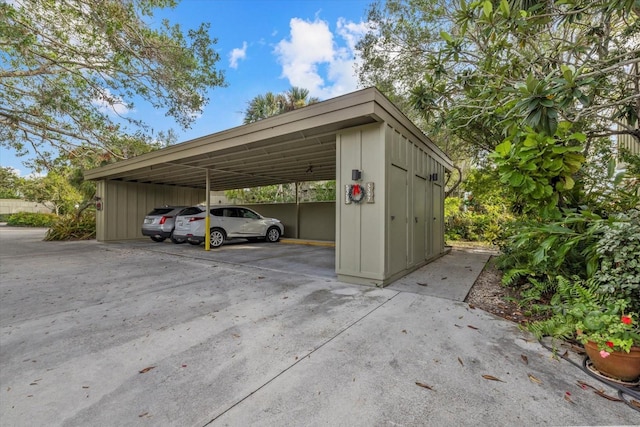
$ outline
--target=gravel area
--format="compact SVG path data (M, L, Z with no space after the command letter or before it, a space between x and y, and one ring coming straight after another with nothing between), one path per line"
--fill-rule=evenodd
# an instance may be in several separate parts
M523 314L522 308L515 302L519 297L518 289L502 285L501 281L502 277L502 272L495 267L495 257L492 257L486 265L482 272L474 284L467 297L466 302L473 306L503 318L520 324L525 323L531 319Z

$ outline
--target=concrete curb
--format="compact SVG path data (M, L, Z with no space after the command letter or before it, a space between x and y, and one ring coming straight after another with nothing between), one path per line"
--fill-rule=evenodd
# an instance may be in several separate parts
M279 241L284 244L290 244L307 245L312 246L331 247L335 247L335 242L313 240L301 239L283 238Z

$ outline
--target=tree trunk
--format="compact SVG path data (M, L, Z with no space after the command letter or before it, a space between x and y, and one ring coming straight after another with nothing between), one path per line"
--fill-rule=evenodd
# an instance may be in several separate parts
M460 184L461 184L463 176L461 168L454 164L454 168L458 171L459 175L458 181L448 190L445 191L445 198L450 196L456 189ZM445 188L448 183L448 179L446 184L445 182Z

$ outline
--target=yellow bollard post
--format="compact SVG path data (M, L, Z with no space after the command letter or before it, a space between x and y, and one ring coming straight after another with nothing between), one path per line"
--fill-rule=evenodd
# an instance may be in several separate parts
M205 218L205 251L210 251L210 218L208 214L207 214Z

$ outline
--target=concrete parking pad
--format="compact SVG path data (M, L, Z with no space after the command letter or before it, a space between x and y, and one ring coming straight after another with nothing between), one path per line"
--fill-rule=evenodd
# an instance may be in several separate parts
M171 254L233 265L243 265L285 272L317 277L336 278L335 267L335 248L330 246L307 245L288 243L279 243L275 244L264 242L249 243L243 239L236 239L218 248L205 251L203 245L195 246L188 244L177 245L169 242L157 243L145 239L133 241L108 243L111 245L123 245L161 253Z
M407 425L637 425L639 414L621 403L612 402L576 385L580 379L612 392L564 360L557 359L513 324L456 301L409 292L345 284L321 275L284 273L272 264L263 268L208 259L185 245L143 248L136 243L41 242L42 231L0 227L0 423L4 426L60 425L77 426L331 425L335 426Z

